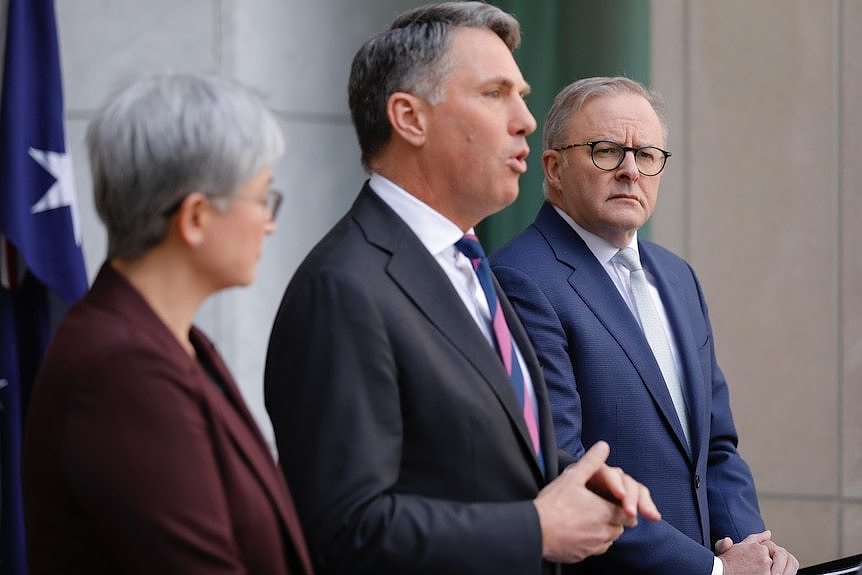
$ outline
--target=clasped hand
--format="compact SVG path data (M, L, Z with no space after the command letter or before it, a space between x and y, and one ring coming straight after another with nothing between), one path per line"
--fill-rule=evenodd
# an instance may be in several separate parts
M766 531L750 535L735 545L730 538L726 537L715 543L715 552L723 562L725 575L795 575L799 567L799 561L784 548L774 543L771 539L771 531Z
M648 489L623 472L620 468L607 466L606 462L610 449L606 442L600 441L591 447L579 461L567 467L565 471L540 492L534 501L539 517L542 534L543 557L550 561L568 563L578 562L589 556L604 553L622 533L625 527L636 526L638 514L649 520L658 520L662 517L652 500Z

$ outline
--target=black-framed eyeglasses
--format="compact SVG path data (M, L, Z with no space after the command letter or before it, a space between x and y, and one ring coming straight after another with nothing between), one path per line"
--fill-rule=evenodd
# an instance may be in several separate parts
M573 144L552 148L556 151L563 151L567 149L584 146L590 147L592 161L597 168L606 171L614 171L623 163L626 153L630 151L633 153L638 171L645 176L654 176L660 173L666 165L667 158L671 156L671 153L655 146L635 147L626 146L610 141L595 141L577 144Z
M233 200L243 200L252 201L259 204L264 207L267 211L271 220L275 220L283 199L283 193L275 189L269 189L266 196L262 197L244 196L235 196ZM161 213L166 216L171 216L178 211L186 197L184 195Z
M267 191L266 197L244 196L237 195L234 199L239 200L253 201L265 207L269 215L271 220L275 220L283 199L283 193L272 188Z

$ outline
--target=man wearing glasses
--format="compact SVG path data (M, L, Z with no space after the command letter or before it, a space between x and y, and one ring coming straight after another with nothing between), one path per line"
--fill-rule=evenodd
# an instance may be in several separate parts
M548 386L558 444L576 458L600 438L611 443L610 461L647 485L663 515L661 522L643 522L620 537L607 554L582 563L587 572L683 573L697 575L748 573L793 574L799 563L765 531L750 470L737 451L737 436L731 413L727 384L716 361L706 304L694 273L685 261L655 244L638 239L637 232L655 210L661 173L670 154L666 150L667 130L659 97L628 78L587 78L570 84L557 95L544 125L542 162L547 200L532 225L491 257L492 268L527 329L540 360Z

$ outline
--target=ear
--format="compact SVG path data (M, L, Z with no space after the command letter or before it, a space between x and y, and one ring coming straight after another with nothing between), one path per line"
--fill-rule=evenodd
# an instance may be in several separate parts
M209 215L210 203L207 197L199 192L193 192L184 198L177 213L173 224L176 228L180 241L194 249L202 245L205 238L205 226Z
M553 150L545 150L541 157L542 165L545 176L547 182L549 195L558 193L562 186L561 181L561 171L564 160L560 152Z
M417 147L424 144L427 133L427 113L428 105L426 101L406 92L394 92L389 98L387 104L387 114L394 133L407 142Z
M558 206L562 193L562 175L561 173L566 161L561 152L554 150L545 150L542 155L541 160L546 182L547 199Z

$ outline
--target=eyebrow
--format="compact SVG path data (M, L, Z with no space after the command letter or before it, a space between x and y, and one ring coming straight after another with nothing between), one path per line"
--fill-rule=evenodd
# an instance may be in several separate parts
M620 142L616 139L612 137L608 136L595 136L597 137L587 138L583 141L588 142L600 142L598 141L609 142L618 145L622 146L626 146L626 144ZM653 143L645 143L641 142L641 144L636 146L631 146L636 148L655 147L663 149L659 144Z
M510 89L515 89L515 82L507 77L499 76L488 79L484 84L491 85L500 85ZM523 88L518 91L522 97L528 96L531 92L531 88L530 84L525 82Z

